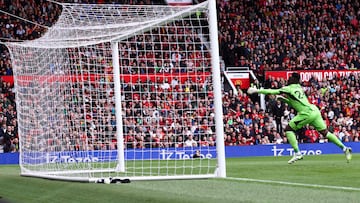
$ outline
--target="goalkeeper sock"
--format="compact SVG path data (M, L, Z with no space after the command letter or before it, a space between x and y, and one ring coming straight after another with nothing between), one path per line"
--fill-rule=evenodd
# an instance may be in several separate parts
M298 141L297 141L295 133L292 131L286 131L285 134L289 142L293 148L295 153L298 153L299 152Z
M342 149L344 149L345 145L340 141L342 140L340 140L333 134L329 132L328 132L326 136L327 139L329 140L333 143L340 147Z

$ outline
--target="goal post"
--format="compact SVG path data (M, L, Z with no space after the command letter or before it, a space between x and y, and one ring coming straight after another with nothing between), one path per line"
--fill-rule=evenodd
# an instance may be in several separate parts
M90 5L62 3L62 12L57 22L39 39L22 42L10 42L6 44L10 51L13 66L20 148L21 175L63 180L93 182L112 177L121 179L142 180L226 177L226 171L222 106L222 94L220 74L216 5L215 0L210 0L200 4L189 6L168 6L97 4Z
M224 142L223 116L222 105L222 97L221 82L220 61L219 56L218 37L217 18L216 5L216 1L210 0L209 3L209 23L210 31L209 35L210 39L212 52L211 63L213 67L213 75L214 93L215 97L214 101L215 107L215 114L217 123L221 124L216 126L216 134L217 152L219 157L218 162L218 166L219 168L217 176L222 177L226 177L225 151Z
M120 75L119 54L119 48L118 50L119 45L118 42L112 42L111 44L112 58L113 67L114 79L114 84L115 106L115 116L117 121L116 123L116 127L117 131L116 132L118 155L117 161L118 161L116 168L116 171L121 172L125 172L125 164L124 149L124 145L120 143L124 143L124 135L122 129L123 124L122 119L122 106L120 105L115 105L117 104L121 104L121 86Z

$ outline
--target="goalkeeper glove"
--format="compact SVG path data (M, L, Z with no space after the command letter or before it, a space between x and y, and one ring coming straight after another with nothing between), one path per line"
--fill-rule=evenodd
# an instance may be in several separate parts
M250 87L249 89L248 87L247 93L249 94L253 94L258 93L258 89L254 87Z

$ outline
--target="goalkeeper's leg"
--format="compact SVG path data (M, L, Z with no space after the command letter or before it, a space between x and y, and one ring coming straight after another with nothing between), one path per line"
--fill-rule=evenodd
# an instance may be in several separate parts
M298 142L295 133L295 131L300 129L311 121L312 117L311 116L312 112L300 112L292 119L286 127L285 130L285 134L287 137L289 143L290 143L294 150L294 156L287 162L290 164L291 164L299 160L303 159L303 156L300 151L298 146Z
M319 132L330 141L335 144L340 148L342 149L345 154L345 155L347 162L351 162L350 161L352 158L352 151L351 147L348 147L343 144L341 140L332 133L326 129L324 130L319 131Z
M314 120L311 124L312 125L320 132L322 136L327 138L330 141L335 144L340 148L342 149L345 154L347 162L349 162L352 158L352 149L349 147L345 146L341 140L332 133L327 130L327 127L319 112L319 117Z
M290 131L286 131L285 134L286 135L289 142L293 148L294 149L294 153L293 157L287 162L290 164L294 163L299 160L303 159L303 156L300 151L298 146L298 142L295 134L294 131L288 130Z

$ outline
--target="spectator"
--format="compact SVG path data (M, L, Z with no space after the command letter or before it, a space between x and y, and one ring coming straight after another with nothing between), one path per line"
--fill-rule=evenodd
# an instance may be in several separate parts
M6 129L6 125L7 124L3 123L0 129L0 146L3 151L3 147L5 143L5 137Z
M302 142L309 143L313 143L318 142L319 137L320 137L319 133L315 130L313 126L308 125L307 124L306 129L304 133L305 136L303 137L306 138L302 140Z
M275 131L274 142L276 144L283 144L284 142L283 137L279 134L281 133L277 133L280 131L276 132Z
M286 109L283 114L284 114L281 118L281 126L283 130L287 125L291 119L289 117L290 111L289 111ZM282 130L279 132L283 132Z
M194 140L192 135L189 135L187 138L187 139L184 144L184 147L197 147L197 142Z
M282 132L283 129L282 126L281 118L284 116L284 112L285 110L284 105L281 101L277 100L275 105L274 103L273 107L272 105L272 112L274 116L275 119L277 132Z
M200 150L196 150L192 157L193 158L201 158Z
M17 143L17 139L13 133L13 129L12 126L7 126L4 136L3 140L4 144L4 148L3 149L5 153L8 152L13 152L17 151L17 147L16 149Z
M251 119L249 114L245 114L244 123L245 126L251 126L253 124L253 120Z

